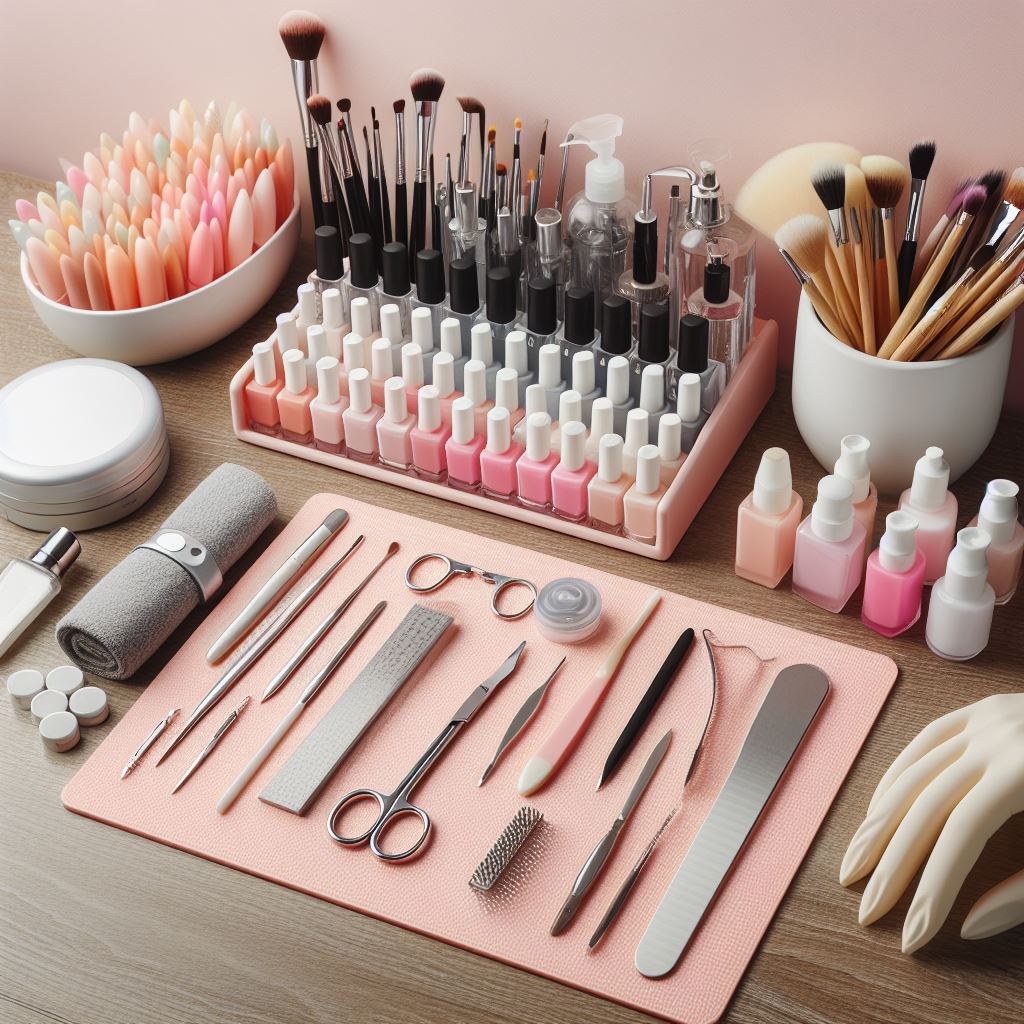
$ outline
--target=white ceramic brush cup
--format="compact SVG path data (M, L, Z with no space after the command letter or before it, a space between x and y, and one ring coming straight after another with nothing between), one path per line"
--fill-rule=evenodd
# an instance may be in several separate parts
M821 324L805 294L801 294L796 325L791 399L797 426L808 448L828 473L840 453L840 439L850 433L862 434L871 441L870 461L872 480L882 494L895 495L910 485L915 463L929 445L941 446L951 469L950 480L956 480L977 461L993 437L1002 407L1013 341L1013 316L999 326L988 340L964 356L943 361L897 362L864 354L839 342Z

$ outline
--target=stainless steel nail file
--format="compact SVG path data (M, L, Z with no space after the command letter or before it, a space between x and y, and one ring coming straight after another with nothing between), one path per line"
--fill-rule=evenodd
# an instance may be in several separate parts
M451 616L437 609L421 604L415 604L385 642L272 779L260 795L260 800L296 814L305 813L367 729L455 621Z
M689 944L828 693L828 677L816 666L801 664L784 668L776 677L747 734L736 763L660 903L637 948L634 961L638 971L648 977L661 977L673 970Z

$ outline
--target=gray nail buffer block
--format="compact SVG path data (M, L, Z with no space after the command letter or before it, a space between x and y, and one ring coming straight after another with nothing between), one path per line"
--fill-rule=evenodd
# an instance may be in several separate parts
M158 649L197 606L202 598L193 577L172 559L149 549L134 549L87 593L57 624L56 637L65 654L84 671L107 679L124 680L133 675ZM238 465L226 463L211 472L170 515L160 529L181 530L205 544L222 573L226 573L268 527L278 513L275 493L261 476Z
M416 604L273 778L260 795L260 800L296 814L304 814L321 792L343 761L390 700L425 659L454 621L450 615L422 604Z

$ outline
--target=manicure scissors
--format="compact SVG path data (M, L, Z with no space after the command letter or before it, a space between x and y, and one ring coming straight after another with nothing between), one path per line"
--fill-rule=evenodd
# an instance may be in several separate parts
M370 788L356 789L345 795L335 804L328 818L328 833L340 845L354 847L369 843L371 854L384 861L396 862L410 858L418 852L430 834L431 822L427 812L409 801L413 789L440 757L457 734L471 719L491 694L515 669L525 647L524 640L491 676L475 688L393 792L389 794ZM418 818L421 828L419 836L406 850L388 853L381 845L382 837L396 820L410 816ZM349 837L338 832L338 820L345 809L357 803L367 803L376 802L378 813L375 821L363 832Z
M476 576L494 586L490 604L492 612L498 617L505 620L515 620L529 613L538 594L535 585L526 579L506 576L488 571L469 564L459 562L441 553L433 552L419 556L411 563L406 572L405 581L408 588L416 593L430 593L438 589L455 576ZM503 591L517 587L526 588L530 596L528 602L522 607L514 611L504 612L498 606L499 598ZM413 582L414 573L418 567L429 562L441 562L441 575L429 583L417 584Z

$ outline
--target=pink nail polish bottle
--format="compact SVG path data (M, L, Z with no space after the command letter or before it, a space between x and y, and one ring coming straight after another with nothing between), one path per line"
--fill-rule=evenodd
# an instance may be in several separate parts
M942 575L955 537L958 507L956 497L948 490L949 466L944 459L942 448L932 446L928 448L923 457L916 464L911 488L903 492L899 500L899 509L909 511L918 520L917 544L926 559L925 584L931 584Z
M753 491L741 502L738 512L735 569L737 576L774 590L793 565L796 536L803 512L803 499L793 490L789 455L783 448L773 447L763 453L755 478Z
M486 381L486 366L481 360L471 359L464 365L464 393L474 404L476 428L478 433L486 432L487 413L495 404L487 398Z
M445 452L448 469L448 482L450 486L465 490L476 490L481 483L481 456L485 446L485 438L475 432L475 418L472 402L463 396L456 400L452 407L452 426L451 435L445 445Z
M491 326L486 322L474 324L470 330L471 358L480 361L485 366L485 382L487 398L493 402L495 399L496 377L501 365L494 360L493 351L493 338Z
M870 550L873 539L878 500L877 488L871 483L869 461L870 441L861 435L850 434L840 440L841 454L834 467L834 474L850 480L854 487L853 500L854 517L864 526L866 537L866 549Z
M633 478L623 472L623 439L614 433L607 433L600 438L598 449L598 471L588 484L589 515L593 523L600 528L618 532L623 524L624 512L624 496L633 484Z
M432 362L432 384L438 389L441 406L442 421L451 425L452 403L462 395L454 388L454 359L450 353L438 351L434 356Z
M458 392L464 390L464 369L469 357L463 353L461 324L455 317L448 317L441 321L440 330L440 350L452 356L455 388Z
M340 376L338 360L332 356L325 356L317 362L318 392L310 407L311 419L315 446L319 449L335 453L339 453L344 447L344 433L343 414L348 405L348 401L340 395Z
M509 411L513 432L525 414L519 405L518 373L513 369L501 368L495 376L495 405L503 407Z
M378 454L377 424L382 414L380 409L372 404L370 387L369 372L365 367L358 367L350 372L348 377L349 389L349 406L343 413L343 423L348 457L363 462L376 462Z
M547 413L537 413L530 416L527 421L527 442L525 451L516 464L519 500L522 504L532 508L549 509L551 504L551 475L558 461L557 457L551 450L551 419Z
M685 461L686 455L682 451L682 421L676 413L665 413L659 422L658 435L658 447L661 460L661 467L660 471L661 481L667 488L675 477Z
M508 411L502 407L493 407L488 413L486 446L480 456L481 483L484 493L498 500L509 501L516 493L518 480L517 465L522 459L524 451L523 446L513 441L511 435L511 427Z
M410 341L402 347L402 359L401 376L406 386L406 399L409 410L414 416L418 415L418 402L420 389L424 386L422 353L418 345Z
M909 512L895 511L886 516L886 527L878 548L869 556L865 572L865 583L861 617L865 625L884 636L893 637L903 633L917 622L920 616L925 570L924 554L917 549L915 536L918 524Z
M588 484L597 471L597 466L586 460L585 450L587 431L585 424L578 420L567 422L561 426L561 445L559 462L551 474L552 509L558 516L573 521L580 521L586 517L588 510Z
M410 434L412 449L413 463L419 475L436 480L442 479L448 470L446 455L446 444L451 435L451 430L441 419L439 395L435 386L427 385L421 388L418 400L418 422Z
M342 356L342 344L345 334L349 333L350 328L344 321L343 306L341 294L339 288L328 288L322 293L323 316L322 324L326 333L327 345L329 354L340 360Z
M988 582L994 589L996 606L1007 603L1014 594L1018 584L1024 551L1024 528L1018 520L1017 496L1020 488L1008 479L997 479L989 482L978 514L968 526L979 527L987 532L993 541L986 553L989 567Z
M863 526L855 520L852 507L853 485L846 479L832 475L819 480L816 500L809 515L797 530L793 569L793 592L827 611L839 613L861 582L865 561L863 552L866 536Z
M390 377L385 384L384 393L384 415L376 424L378 447L381 462L396 469L406 470L410 468L413 462L411 435L416 423L415 418L408 412L404 381L399 377Z
M308 444L312 439L312 425L309 407L316 393L308 384L305 357L300 349L296 348L286 352L284 356L284 367L285 387L277 396L278 409L282 433L285 439L301 444Z
M636 457L637 472L634 484L626 493L623 500L623 532L634 539L651 543L655 541L657 534L657 509L666 488L660 481L660 455L656 446L645 444L639 450Z
M648 422L648 413L644 410L635 408L629 410L626 417L623 455L625 472L635 477L637 470L637 456L640 448L648 444L649 429Z
M546 412L547 406L545 390L542 385L534 383L528 386L525 391L524 408L524 416L513 429L513 439L525 450L528 419L532 414Z
M367 346L362 336L351 331L343 338L343 359L340 374L341 393L348 396L349 390L348 378L353 371L360 368L369 370Z
M372 342L371 351L371 378L371 395L373 403L383 407L386 382L395 376L392 366L392 351L391 342L382 336Z
M276 435L280 424L280 418L277 403L277 397L283 387L283 383L279 380L275 361L273 344L267 340L256 344L253 348L253 359L254 377L245 384L246 405L252 429L265 434Z
M951 660L969 660L982 652L988 643L995 602L995 592L987 581L988 569L987 554L991 541L989 534L981 528L965 528L957 534L956 545L948 558L945 573L935 584L931 592L926 629L926 640L930 649L939 656Z

